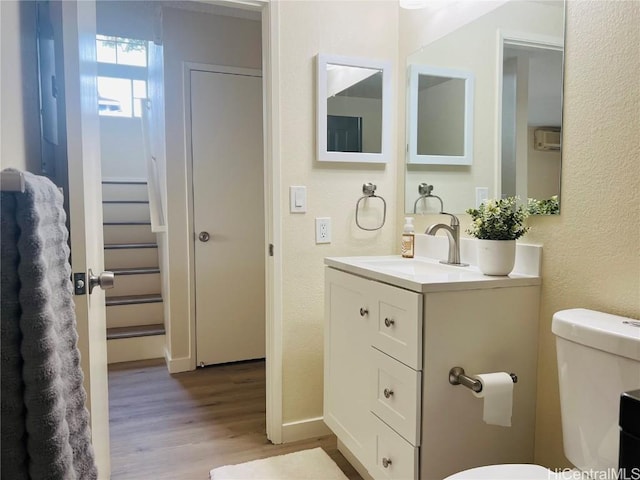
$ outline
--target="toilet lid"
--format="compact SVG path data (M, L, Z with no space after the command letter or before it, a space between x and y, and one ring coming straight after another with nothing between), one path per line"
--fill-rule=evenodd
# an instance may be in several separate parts
M539 465L525 464L503 464L497 465L485 466L471 469L460 472L446 478L445 480L549 480L551 471Z

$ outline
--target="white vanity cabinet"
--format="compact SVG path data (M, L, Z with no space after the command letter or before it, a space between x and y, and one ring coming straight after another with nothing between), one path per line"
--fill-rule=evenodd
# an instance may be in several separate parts
M353 455L370 471L380 471L376 478L414 478L417 470L420 411L420 397L422 354L420 338L422 334L422 294L387 285L329 268L325 274L325 291L326 299L324 420ZM397 431L404 433L404 439Z
M339 448L365 478L405 480L410 479L436 480L465 469L493 463L528 463L533 461L535 410L539 285L540 277L501 278L470 277L455 281L441 275L431 283L408 283L391 275L375 273L336 259L327 259L325 273L325 322L324 421L338 437ZM489 425L483 422L483 400L476 398L468 388L448 384L448 371L455 366L464 367L468 374L501 371L515 372L520 380L514 387L512 428Z

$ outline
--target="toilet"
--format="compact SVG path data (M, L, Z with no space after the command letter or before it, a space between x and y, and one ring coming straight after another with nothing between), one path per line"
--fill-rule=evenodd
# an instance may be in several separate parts
M553 317L552 328L556 340L564 451L565 455L579 471L564 472L565 478L589 478L589 472L602 472L618 468L619 433L618 422L620 397L623 392L640 388L640 322L627 318L584 309L572 309L557 312ZM444 480L544 480L564 478L562 472L557 473L541 466L528 464L505 464L479 467L463 471L450 476ZM575 473L581 473L586 475L576 477Z

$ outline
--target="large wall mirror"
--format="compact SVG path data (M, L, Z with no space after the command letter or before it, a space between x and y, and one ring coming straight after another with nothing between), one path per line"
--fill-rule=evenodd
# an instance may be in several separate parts
M390 63L368 59L319 54L317 58L317 147L318 161L386 163L390 158L391 140L390 122L391 114L391 72Z
M428 18L438 17L439 23L450 21L452 27L437 38L431 39L416 50L406 50L408 71L426 68L470 72L475 84L475 92L471 112L473 127L471 152L473 163L416 163L408 141L405 185L405 212L414 213L435 213L439 204L421 196L420 184L433 185L433 194L442 197L445 211L459 213L477 205L483 198L516 196L529 205L533 214L559 214L561 163L563 58L565 5L563 1L508 0L492 2L494 6L483 5L483 11L475 17L459 21L461 7L455 2L442 7ZM418 107L416 94L409 88L407 96L408 139L414 129L418 137L429 125L411 118L411 112ZM407 22L408 35L423 37L416 22ZM429 120L433 122L444 121L448 115Z

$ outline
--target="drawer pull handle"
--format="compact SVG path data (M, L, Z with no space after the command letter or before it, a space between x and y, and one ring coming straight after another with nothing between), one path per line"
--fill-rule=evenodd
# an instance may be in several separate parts
M385 318L384 323L386 327L390 327L395 324L395 320L387 318Z
M369 311L365 307L361 307L360 310L360 315L363 317L367 315L368 315Z
M394 391L392 389L386 388L385 388L383 392L384 396L388 399L392 396L394 395Z
M391 464L392 466L392 460L389 458L382 457L382 464L384 468L388 468Z

